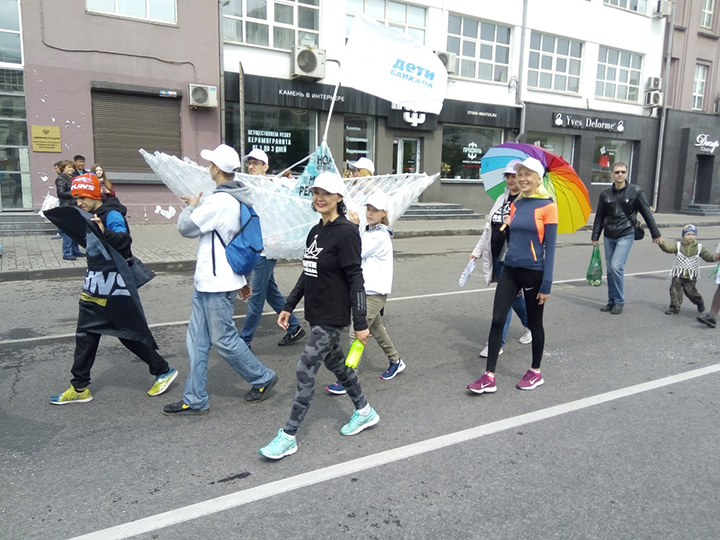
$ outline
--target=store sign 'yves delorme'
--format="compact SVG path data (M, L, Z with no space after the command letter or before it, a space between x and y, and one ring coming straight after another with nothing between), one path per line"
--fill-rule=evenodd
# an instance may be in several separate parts
M557 112L553 112L553 126L558 127L563 127L575 129L606 131L620 133L625 131L625 120L615 120L593 117Z

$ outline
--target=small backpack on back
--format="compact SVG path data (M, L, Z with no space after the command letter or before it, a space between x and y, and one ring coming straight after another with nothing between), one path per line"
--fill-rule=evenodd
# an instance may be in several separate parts
M213 231L225 249L226 258L234 273L240 275L246 275L251 273L259 260L264 247L259 216L252 207L240 202L241 208L241 229L229 243L225 244L217 231ZM213 275L215 275L215 257L213 248Z

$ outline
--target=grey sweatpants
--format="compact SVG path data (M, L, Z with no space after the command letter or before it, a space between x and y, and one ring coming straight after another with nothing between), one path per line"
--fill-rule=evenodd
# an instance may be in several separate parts
M310 330L310 336L296 367L297 386L294 404L284 430L289 435L295 435L306 414L314 395L315 387L315 378L321 363L324 363L327 369L334 373L337 379L346 390L354 405L356 410L364 408L368 403L364 395L356 372L345 365L345 358L340 347L340 343L342 327L312 326Z

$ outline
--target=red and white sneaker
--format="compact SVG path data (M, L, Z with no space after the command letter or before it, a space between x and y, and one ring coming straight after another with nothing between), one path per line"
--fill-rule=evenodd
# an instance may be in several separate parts
M495 378L490 376L488 373L484 373L480 379L475 382L468 384L467 387L470 391L477 394L488 393L494 393L497 389L495 383Z
M524 390L532 390L541 385L544 384L544 379L543 379L540 371L534 371L530 368L523 377L517 384L517 388Z

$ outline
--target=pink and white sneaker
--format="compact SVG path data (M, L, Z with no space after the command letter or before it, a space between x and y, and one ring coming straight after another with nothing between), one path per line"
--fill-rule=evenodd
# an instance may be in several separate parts
M470 391L477 394L488 393L494 393L497 389L495 383L495 378L490 376L488 373L484 373L480 379L475 382L468 384L467 387Z
M517 384L517 388L524 390L532 390L541 385L544 384L544 379L543 379L540 371L534 371L530 368L523 377Z

